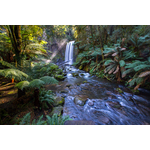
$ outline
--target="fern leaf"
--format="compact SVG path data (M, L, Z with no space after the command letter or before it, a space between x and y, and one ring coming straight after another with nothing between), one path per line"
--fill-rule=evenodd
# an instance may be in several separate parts
M137 66L133 69L136 71L138 71L145 68L150 68L150 65L143 64L138 66Z
M114 61L112 60L108 60L103 64L106 66L110 64L110 63L114 63Z
M140 77L144 77L148 75L150 75L150 71L144 71L146 72L142 72L139 76Z
M4 66L8 67L12 69L16 69L16 67L15 67L11 64L5 61L0 61L0 63L3 67Z
M29 82L27 81L22 81L18 83L14 86L17 87L19 89L23 90L25 88L29 86Z
M117 67L115 71L115 72L112 73L115 74L119 71L119 65L117 65Z
M123 78L128 74L134 71L132 68L130 69L128 69L122 73L122 78Z
M35 79L31 81L29 85L29 87L34 88L38 88L42 87L45 83L45 82L39 79Z
M110 74L113 72L115 72L113 71L117 68L115 67L114 67L107 73Z
M119 52L116 52L112 54L113 57L119 54L117 53Z
M20 125L26 125L24 124L29 125L30 123L30 116L31 118L30 112L26 114L22 119L20 123Z
M20 81L21 80L27 79L28 77L29 76L25 73L17 69L2 69L4 70L0 70L0 75L5 76L3 77L13 78Z
M47 76L43 76L45 77L42 77L39 79L45 82L45 84L58 84L58 82L55 78Z
M121 68L122 67L126 65L124 64L126 64L124 60L120 60L119 63Z

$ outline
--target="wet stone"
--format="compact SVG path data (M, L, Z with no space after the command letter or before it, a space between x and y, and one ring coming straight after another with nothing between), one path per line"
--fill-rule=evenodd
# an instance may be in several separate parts
M87 100L88 97L85 95L77 95L79 96L75 96L74 101L75 104L78 105L83 106Z
M68 93L68 90L62 90L61 93Z
M67 84L66 87L70 87L71 85L72 84Z
M63 111L63 107L61 106L57 106L59 107L54 107L53 110L50 115L57 114L58 116L62 116L61 115Z
M62 97L57 97L54 101L53 105L56 106L65 104L64 103L64 98Z
M105 124L109 123L109 119L107 117L103 116L99 116L98 119L99 121L105 123Z
M89 102L88 103L89 106L93 106L95 104L91 101Z
M96 124L92 121L82 120L69 120L65 122L64 125L94 125Z

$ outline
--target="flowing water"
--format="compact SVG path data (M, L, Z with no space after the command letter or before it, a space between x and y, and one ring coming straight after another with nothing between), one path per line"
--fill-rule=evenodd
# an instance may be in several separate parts
M132 93L130 89L116 82L111 82L105 79L98 78L90 75L90 74L83 71L75 68L76 67L70 65L73 61L73 54L72 56L73 47L70 51L69 47L74 43L72 41L71 44L68 44L66 50L66 54L65 62L68 63L63 66L61 66L64 71L66 75L66 80L62 81L58 85L51 88L56 94L58 96L64 97L65 101L63 109L63 116L68 115L74 120L84 120L93 121L95 124L100 125L110 124L113 125L143 125L150 124L150 92L143 89L139 89L140 93L137 95ZM122 90L122 94L118 90L118 88Z
M65 55L65 60L66 64L68 64L72 65L73 61L73 53L74 45L73 47L74 41L70 41L72 42L67 43Z

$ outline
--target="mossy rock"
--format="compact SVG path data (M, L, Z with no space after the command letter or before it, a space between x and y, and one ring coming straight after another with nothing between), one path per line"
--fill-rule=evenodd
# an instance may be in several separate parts
M56 70L56 74L63 74L63 70L59 68L59 69Z
M83 66L81 65L80 67L79 65L79 69L82 70Z
M58 114L56 115L61 116L63 111L63 107L61 106L57 106L59 107L54 107L51 113L50 112L51 117L53 114Z
M77 86L80 86L81 83L77 83Z
M72 73L73 77L75 77L79 75L76 73Z
M82 73L79 75L84 76L84 74Z
M6 83L7 82L2 82L2 85L5 85Z
M54 101L53 105L56 106L65 104L64 103L65 99L62 97L57 97Z
M123 93L123 91L119 88L115 89L120 93Z
M66 78L62 75L55 75L55 78L60 81L64 80Z
M62 93L68 93L68 90L65 89L60 92Z
M120 108L122 106L120 105L115 105L112 107L116 108Z
M79 96L75 96L74 101L75 104L80 106L84 106L86 102L88 97L85 95L77 95Z
M87 81L83 81L83 83L87 83Z
M72 84L68 84L67 86L66 84L66 87L70 87L71 85Z
M57 65L54 64L50 66L51 70L55 70L59 68Z

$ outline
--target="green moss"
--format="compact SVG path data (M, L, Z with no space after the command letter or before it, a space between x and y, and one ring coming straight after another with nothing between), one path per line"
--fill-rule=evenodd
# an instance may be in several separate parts
M87 83L87 81L83 81L83 83Z
M7 93L8 94L16 94L17 92L17 90L13 90Z
M83 66L81 65L80 67L79 65L79 69L82 70Z
M72 84L68 84L67 86L66 84L66 87L70 87L71 85Z
M2 82L2 85L5 85L6 83L7 82Z
M80 86L81 83L77 83L77 86Z
M62 75L55 75L55 78L60 81L64 80L66 78Z
M56 106L65 104L64 103L65 99L62 97L57 97L54 101L53 105Z
M57 65L54 64L50 66L51 70L55 70L59 68Z
M60 68L56 70L56 74L63 74L62 68L61 70Z
M76 73L72 73L73 77L75 77L79 75Z
M114 105L114 108L120 108L122 106L118 105Z
M54 114L58 114L56 115L61 116L63 109L63 107L61 106L57 106L59 107L54 107L53 110L50 115L52 116Z
M123 93L123 91L119 88L115 89L120 93Z

